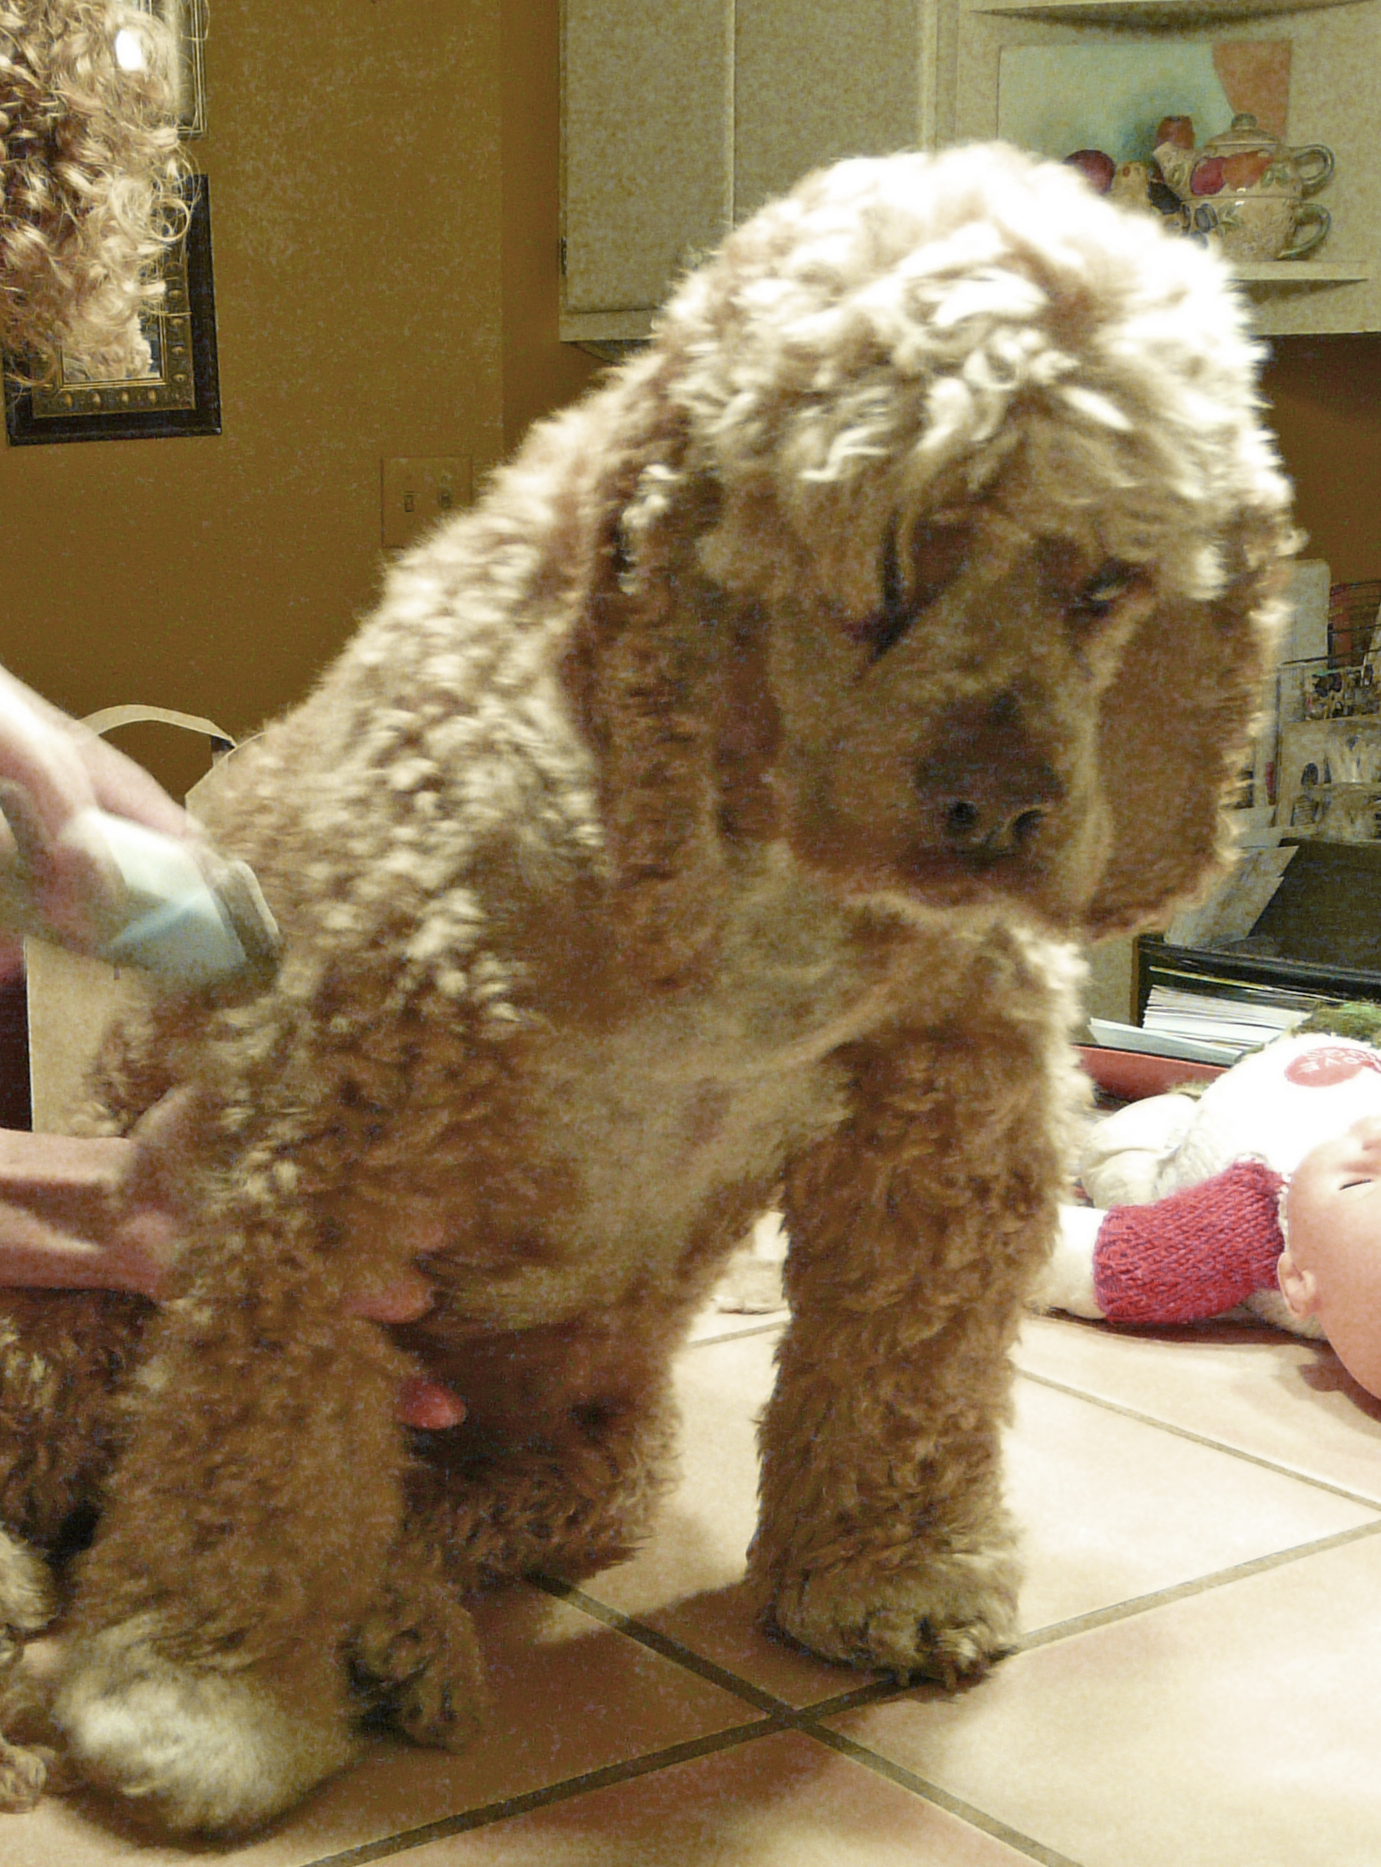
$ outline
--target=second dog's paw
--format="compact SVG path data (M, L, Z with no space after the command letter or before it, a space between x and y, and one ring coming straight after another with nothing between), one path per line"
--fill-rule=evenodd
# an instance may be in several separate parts
M1019 1567L1009 1549L952 1550L921 1568L884 1570L876 1566L815 1572L779 1582L768 1619L788 1636L824 1658L888 1672L902 1679L935 1679L951 1691L963 1680L979 1676L1015 1645Z
M313 1695L270 1684L248 1672L207 1672L172 1663L153 1649L141 1624L127 1623L79 1643L68 1658L54 1693L50 1714L72 1762L87 1779L139 1804L172 1832L241 1832L275 1817L355 1756L358 1745L343 1714L333 1706L309 1703Z

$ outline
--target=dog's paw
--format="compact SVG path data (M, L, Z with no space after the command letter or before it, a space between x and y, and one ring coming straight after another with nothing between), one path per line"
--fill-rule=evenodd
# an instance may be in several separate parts
M824 1658L888 1672L903 1680L934 1679L951 1691L962 1681L981 1676L996 1659L1013 1650L1020 1568L1009 1549L952 1550L922 1567L897 1570L830 1569L780 1581L768 1612L769 1624Z
M464 1748L478 1732L484 1719L474 1686L445 1675L439 1668L429 1667L390 1693L390 1723L416 1744L455 1752Z
M481 1728L486 1707L481 1660L473 1623L468 1613L446 1588L425 1582L415 1591L391 1588L356 1633L352 1657L365 1697L387 1714L389 1723L419 1745L453 1751L461 1750Z
M56 1610L55 1594L52 1578L46 1562L35 1552L7 1532L0 1530L0 1658L5 1648L37 1633L52 1619Z
M242 1672L207 1672L170 1662L151 1647L144 1627L133 1621L78 1643L64 1666L51 1703L52 1722L65 1741L70 1760L87 1780L132 1801L169 1831L235 1833L250 1829L281 1813L357 1755L358 1743L345 1717L332 1706L310 1703L313 1695Z
M55 1761L53 1753L41 1747L24 1747L0 1738L0 1813L25 1813L36 1805L51 1782L51 1772Z

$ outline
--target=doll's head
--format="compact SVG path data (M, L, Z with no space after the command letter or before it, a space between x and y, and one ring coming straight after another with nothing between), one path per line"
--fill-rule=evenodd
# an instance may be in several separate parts
M1371 1114L1306 1155L1291 1177L1283 1206L1287 1244L1277 1271L1282 1296L1295 1316L1315 1315L1347 1372L1368 1392L1381 1398L1381 1115Z
M40 377L60 347L100 375L142 374L150 356L138 320L161 294L156 262L164 246L179 233L181 214L175 190L183 166L172 114L171 37L157 17L121 0L0 0L0 347Z

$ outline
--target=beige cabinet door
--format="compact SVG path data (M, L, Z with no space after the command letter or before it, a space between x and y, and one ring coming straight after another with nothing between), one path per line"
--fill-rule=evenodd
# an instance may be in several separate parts
M566 0L564 24L564 282L562 336L577 341L641 337L679 271L762 204L813 168L849 154L872 154L934 142L935 0Z
M922 0L738 0L735 41L734 219L740 222L814 168L851 155L877 155L934 142L934 109L928 86L934 75L934 10Z
M564 310L568 316L648 310L662 301L671 280L695 250L713 248L732 221L732 0L566 0L564 27Z

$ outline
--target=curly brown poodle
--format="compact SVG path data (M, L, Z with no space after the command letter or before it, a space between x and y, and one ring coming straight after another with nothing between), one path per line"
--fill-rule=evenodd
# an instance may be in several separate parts
M1081 1090L1069 1041L1082 969L1072 944L1152 922L1228 859L1225 801L1239 767L1281 609L1289 494L1262 423L1243 311L1214 256L1100 200L1076 174L996 147L843 163L758 214L674 294L650 349L536 432L476 508L439 528L392 569L380 607L307 701L224 766L209 828L256 869L287 938L277 987L247 1004L168 996L119 1034L98 1080L101 1131L122 1134L176 1088L195 1095L173 1171L186 1226L174 1297L161 1309L94 1295L7 1300L4 1619L23 1633L43 1619L41 1557L96 1532L71 1565L70 1636L49 1712L74 1765L176 1829L240 1830L275 1814L357 1754L364 1706L428 1745L461 1743L483 1703L464 1591L533 1570L576 1579L623 1557L647 1530L673 1438L668 1362L735 1242L783 1185L791 1317L762 1431L761 1515L748 1564L765 1623L828 1659L956 1683L1011 1645L1019 1579L998 1454L1021 1302L1049 1247ZM389 1332L346 1311L347 1293L402 1276L424 1256L438 1299L424 1320ZM398 1381L423 1369L466 1397L463 1425L411 1437L394 1420Z

